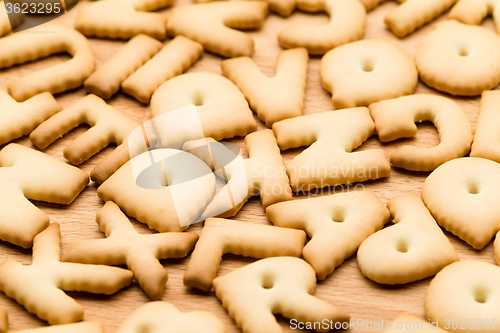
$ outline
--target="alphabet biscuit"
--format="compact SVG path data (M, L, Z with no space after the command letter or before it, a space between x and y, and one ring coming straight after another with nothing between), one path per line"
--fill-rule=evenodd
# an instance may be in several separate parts
M342 310L312 295L316 286L316 276L314 270L303 260L291 257L279 257L260 260L214 280L214 285L217 297L244 333L255 333L259 332L274 333L284 332L276 320L273 314L281 314L285 317L303 322L321 322L325 320L335 322L349 322L350 316Z
M193 155L183 151L172 149L156 149L141 154L133 158L125 164L102 184L97 190L98 197L105 201L114 201L127 215L135 218L139 221L160 232L175 232L184 230L197 219L211 200L215 191L215 177L209 167L202 161Z
M0 123L0 145L21 137L28 134L44 121L63 109L50 93L47 92L37 95L22 103L17 102L5 92L0 91L0 106L1 104L0 115L2 120Z
M491 15L494 21L498 31L500 31L500 26L499 22L500 18L499 13L499 2L495 0L459 0L449 13L448 19L454 19L466 24L473 25L480 25L487 16Z
M236 136L243 136L256 130L257 126L251 110L244 96L231 81L222 76L210 73L190 73L180 75L169 80L163 84L156 90L151 99L151 113L157 129L161 147L165 147L180 149L186 141L197 140L206 137L210 137L218 141ZM201 129L194 129L194 125L181 116L169 121L162 121L161 115L168 117L168 113L190 105L196 105L196 114L189 117L195 117ZM188 112L193 110L185 109L186 117ZM248 1L241 1L240 4Z
M260 193L263 208L278 202L292 200L292 193L281 154L273 133L270 129L250 133L245 138L245 143L249 158L243 160L240 156L235 156L234 152L230 152L221 144L212 139L204 139L194 142L186 143L183 149L193 154L201 159L221 177L228 182L220 192L216 194L201 216L202 220L211 217L230 217L235 215L249 198ZM231 163L226 162L232 158Z
M184 313L180 311L172 304L165 302L150 302L140 307L131 314L120 326L117 333L136 333L142 330L153 331L158 333L179 332L218 333L224 333L225 331L223 324L217 317L205 311L193 311Z
M223 255L229 253L248 257L263 258L278 256L291 256L300 257L306 238L304 231L239 221L216 218L211 218L206 220L199 239L192 254L184 276L184 284L189 287L193 287L205 291L209 291L216 276Z
M270 127L277 121L302 115L304 104L308 62L309 58L306 50L302 48L283 51L278 56L276 68L276 75L270 78L262 74L253 60L249 57L244 57L224 60L221 65L224 75L236 84L243 93L249 102L251 107L265 124Z
M137 233L133 226L115 203L108 201L97 215L96 221L106 235L107 239L89 240L79 241L73 244L64 257L63 261L76 262L87 264L126 265L133 273L142 289L153 299L161 299L168 276L159 259L176 258L184 258L194 246L198 238L197 234L189 233L167 233L144 235Z
M146 35L141 34L134 37L118 52L108 61L88 78L84 83L85 89L89 92L97 95L105 99L111 98L120 88L122 82L147 61L155 55L163 46L159 41Z
M500 189L500 164L486 159L470 157L452 160L440 166L426 179L422 188L422 199L429 210L440 225L469 244L476 249L483 249L500 229L500 208L497 201L497 196Z
M470 96L480 95L484 90L489 90L497 86L500 82L500 64L497 60L500 56L500 37L496 34L483 27L472 26L460 23L454 20L449 20L440 23L421 43L416 54L415 61L421 80L430 87L453 95Z
M500 132L500 111L497 104L500 102L500 93L497 91L485 91L482 95L480 109L475 132L474 141L472 145L470 156L473 157L479 157L489 159L500 163L500 146L498 143L498 136Z
M303 24L288 26L278 33L278 41L283 48L297 48L301 47L306 48L311 55L322 55L333 48L362 38L364 34L366 19L366 12L361 3L357 0L297 0L297 8L303 11L311 13L324 12L330 16L330 21L328 24L319 26L315 25L305 25Z
M413 137L418 133L416 123L424 121L431 121L436 127L441 141L437 146L430 148L424 148L409 146L404 146L395 151L391 156L390 161L394 166L414 171L432 171L440 165L452 159L462 157L469 153L473 138L471 126L467 117L462 109L456 102L440 96L423 94L406 96L374 103L369 106L372 117L375 123L375 127L380 141L387 142L402 138Z
M367 191L360 194L351 192L300 200L277 203L266 208L266 214L270 221L280 227L292 228L305 230L311 239L303 249L303 258L315 269L318 279L323 280L338 266L346 259L355 253L360 245L367 237L383 227L389 221L389 212L373 192Z
M111 143L116 143L119 147L98 164L92 171L91 177L100 184L129 159L129 152L126 144L129 134L140 125L130 119L95 95L88 95L57 114L43 123L30 134L30 141L39 148L44 149L62 136L78 126L85 123L93 127L75 140L64 149L64 157L75 165L79 165L102 150Z
M11 81L8 85L8 90L14 99L21 102L43 92L48 92L55 94L80 87L87 78L95 69L94 56L87 39L80 33L72 29L56 25L43 25L38 27L30 29L30 33L13 34L0 39L0 69L22 64L62 52L69 53L73 58L67 61Z
M64 333L68 332L77 333L104 333L103 327L100 323L96 322L81 322L79 323L67 324L31 329L20 331L16 331L16 333Z
M88 184L89 178L87 173L77 168L58 161L42 153L17 144L9 144L0 151L0 200L2 204L0 210L0 239L25 248L31 247L34 237L49 225L49 217L28 200L34 200L67 205L71 203Z
M427 318L432 322L437 322L443 329L447 322L467 323L469 325L448 325L447 330L454 332L476 332L480 330L487 332L499 332L500 328L494 324L500 310L499 298L500 292L497 281L500 277L500 267L477 261L468 260L454 263L446 267L434 277L428 288L424 306Z
M376 179L390 176L390 166L382 150L370 150L350 153L371 136L375 127L367 108L353 108L343 110L323 112L284 120L273 124L273 131L277 138L278 144L281 150L306 146L311 146L288 163L287 168L293 192L304 191L309 191L314 188L320 188L342 184L365 181L371 179Z
M418 196L414 194L408 194L390 199L387 204L395 225L388 227L369 236L360 246L357 255L358 265L363 275L378 283L394 285L412 282L434 275L447 265L460 260L454 249Z
M122 84L122 90L127 94L132 96L143 103L149 103L152 95L159 86L166 81L182 73L194 64L203 55L203 48L201 44L179 35L171 41L145 64L127 78Z
M234 29L256 29L261 27L268 12L268 4L263 1L225 1L221 2L206 3L175 7L173 9L167 25L169 35L173 36L181 35L198 42L202 44L205 50L226 57L250 56L253 54L254 44L252 37L243 32Z
M296 6L296 0L264 0L269 4L269 8L272 12L276 13L281 16L286 17L290 16L294 10ZM215 1L216 0L195 0L195 3L203 3Z
M167 19L164 14L156 13L148 13L148 11L153 11L171 5L173 0L100 0L81 8L76 20L75 28L86 36L91 37L118 39L129 39L140 34L145 34L157 39L162 40L166 39L166 25Z
M33 249L33 260L31 265L27 266L9 258L0 265L0 289L9 297L13 298L30 312L52 325L69 323L83 320L83 307L62 291L82 291L110 295L129 285L132 281L133 274L129 271L120 268L97 265L89 265L60 262L60 240L61 236L59 224L53 222L48 228L35 237Z
M418 83L418 73L411 57L401 48L394 43L383 40L362 40L338 47L330 51L321 60L321 77L324 89L332 93L332 101L335 108L345 108L361 106L367 106L372 103L413 93Z

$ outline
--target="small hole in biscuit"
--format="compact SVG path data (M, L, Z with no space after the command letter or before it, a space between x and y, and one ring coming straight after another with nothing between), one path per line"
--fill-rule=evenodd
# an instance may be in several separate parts
M365 72L372 72L374 70L374 66L372 62L370 61L366 61L363 63L362 70Z
M458 55L462 57L465 57L469 55L470 54L468 50L464 47L462 47L458 49Z
M486 288L479 286L475 288L474 293L474 298L476 302L481 303L486 303L488 299L488 293L486 289Z
M203 97L201 95L197 94L198 95L195 95L192 101L192 103L196 106L202 106L204 103Z
M468 186L468 192L471 194L476 194L480 193L480 190L478 184L474 182L470 182Z
M274 280L271 276L267 275L263 277L262 284L262 288L266 289L270 289L274 287Z
M401 253L407 253L408 251L408 244L406 240L402 240L402 239L398 241L396 245L396 250Z
M335 209L332 216L332 221L337 223L341 223L345 221L345 214L344 210L339 208L340 209Z

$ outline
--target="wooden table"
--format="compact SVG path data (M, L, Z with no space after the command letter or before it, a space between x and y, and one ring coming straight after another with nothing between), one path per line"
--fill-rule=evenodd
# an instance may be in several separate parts
M362 319L369 321L390 321L400 312L406 312L424 319L424 299L430 279L395 287L381 286L363 277L358 268L355 255L340 266L326 280L319 282L315 295L342 308L352 315L353 320ZM62 253L68 250L69 246L78 240L100 238L105 237L95 222L96 213L104 204L96 195L96 185L91 183L72 204L66 207L38 202L34 203L50 216L51 221L60 223L62 232ZM84 293L69 293L85 308L85 319L102 322L107 332L114 332L123 320L137 308L150 300L136 283L112 296L100 296ZM182 282L183 274L189 258L181 260L162 260L170 276L162 299L174 304L183 311L196 310L209 310L223 321L228 332L239 332L213 292L207 294L187 289ZM312 15L296 12L286 19L270 13L261 30L249 33L254 37L256 47L254 58L265 74L273 75L276 57L280 50L276 36L278 31L289 24L300 23L322 24L328 22L328 15ZM414 57L420 41L431 31L436 21L402 40L395 37L387 30L383 22L385 14L397 6L396 2L389 1L369 13L365 38L383 38L397 43ZM428 174L393 169L390 178L364 183L366 189L374 191L385 204L389 198L411 192L420 194L421 186ZM320 57L312 57L309 64L306 100L304 114L333 110L330 94L322 88L319 75ZM388 144L381 144L374 135L357 150L382 148L388 158L395 149L405 144L429 147L438 143L438 136L432 124L421 124L416 139L407 139ZM8 310L11 331L46 325L43 321L30 314L20 305L0 292L0 306ZM0 71L0 89L7 90L7 82L36 70L67 60L69 56L61 55L10 69ZM143 122L151 118L149 106L142 105L134 99L120 93L107 102L137 121ZM453 235L446 233L461 259L475 259L494 264L492 244L481 251L476 251ZM125 42L91 38L90 43L95 54L97 67L106 62ZM265 215L258 198L252 198L235 217L235 219L257 223L270 224ZM9 256L27 265L31 262L31 249L24 250L4 242L0 242L0 262ZM50 146L45 152L61 161L65 161L62 152L69 142L84 132L86 128L82 126ZM221 74L220 57L207 53L188 72L202 71ZM222 275L254 261L248 258L226 255L218 274ZM454 99L464 108L474 128L477 118L480 98ZM87 94L83 88L55 96L65 108ZM89 3L82 1L73 11L58 19L57 23L72 27L78 10ZM112 151L112 146L80 166L88 173L106 155ZM303 149L296 149L282 153L287 163ZM437 93L420 83L416 93ZM152 232L145 226L134 221L134 226L142 233ZM291 332L288 320L278 317L286 332ZM25 137L14 142L33 147L29 140ZM199 233L203 225L197 224L190 227L189 231ZM345 187L330 188L330 193L346 191ZM488 19L483 26L493 30L493 23ZM232 140L244 148L243 139ZM367 327L358 331L381 331ZM178 0L180 6L192 0ZM258 120L260 130L266 127Z

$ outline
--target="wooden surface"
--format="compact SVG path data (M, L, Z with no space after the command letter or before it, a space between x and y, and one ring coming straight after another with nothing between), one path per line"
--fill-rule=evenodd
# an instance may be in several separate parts
M353 320L389 321L403 311L425 319L423 305L430 278L403 286L393 287L380 286L363 277L358 269L356 257L352 256L325 280L318 283L315 295L342 308L351 314ZM104 203L97 197L95 184L91 183L72 204L66 207L38 202L34 203L50 216L52 222L60 222L62 233L62 254L77 240L103 238L103 234L95 222L95 216ZM150 300L136 283L112 296L97 296L85 293L69 293L85 308L85 320L95 320L103 323L106 332L114 332L121 322L139 306ZM228 332L239 332L213 292L205 294L190 290L184 287L181 279L189 258L181 260L162 260L169 276L163 299L172 303L183 311L196 310L209 310L223 321ZM266 75L273 75L276 56L280 50L276 36L278 31L290 24L299 23L322 24L328 21L327 15L312 15L296 12L288 20L271 13L261 30L249 33L254 37L256 48L254 58ZM366 189L374 191L385 204L389 198L411 192L419 194L427 173L416 173L393 169L390 178L364 183ZM396 6L396 2L389 1L369 13L365 38L383 38L397 43L413 56L421 40L430 32L436 21L403 40L396 39L385 27L383 21L385 14ZM306 100L304 114L333 110L331 96L321 86L319 71L321 58L313 57L309 64ZM388 158L395 149L405 144L429 147L438 143L438 136L432 124L419 125L419 133L415 139L407 139L388 144L382 144L373 136L357 150L382 148ZM11 331L46 325L13 300L0 293L0 306L8 310ZM0 89L6 90L9 81L41 68L67 60L68 56L60 55L26 65L0 71ZM135 120L141 122L151 119L150 108L119 92L109 103ZM494 264L492 244L481 251L476 251L453 235L446 233L462 259L475 259ZM97 68L107 61L125 42L91 39L90 43L95 54ZM237 215L235 219L258 223L269 224L258 198L252 198ZM9 257L28 265L31 261L31 250L25 250L0 241L0 262ZM45 152L63 162L62 150L75 138L86 130L84 125L50 146ZM205 54L202 59L191 68L189 72L199 71L221 73L220 67L221 57ZM253 259L226 255L218 274L222 275L254 261ZM479 98L469 99L454 99L464 108L474 129L478 113ZM86 94L83 88L56 96L58 101L65 107L77 101ZM73 11L59 19L58 23L72 27L78 10L88 4L82 1ZM89 173L97 163L114 148L108 148L80 166ZM302 148L282 153L287 163L302 150ZM416 93L437 93L420 83ZM339 187L323 190L323 194L346 191L347 187ZM280 322L287 332L291 332L288 321L279 316ZM144 225L134 222L137 229L142 233L151 232ZM202 225L197 223L187 230L199 233ZM25 137L15 142L31 147L29 140ZM493 30L493 23L488 19L483 26ZM362 327L359 331L381 331ZM178 0L180 5L188 3L192 0ZM244 147L242 139L233 140ZM259 121L259 129L266 127Z

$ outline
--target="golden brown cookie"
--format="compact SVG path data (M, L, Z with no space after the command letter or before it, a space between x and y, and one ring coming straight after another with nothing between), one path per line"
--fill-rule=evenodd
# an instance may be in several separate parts
M448 16L448 19L454 19L466 24L473 25L480 25L486 17L491 15L494 21L498 31L500 31L500 26L499 22L500 18L499 14L500 6L499 8L500 3L496 0L459 0L455 6L453 7Z
M500 332L500 328L498 324L498 314L500 310L500 289L498 283L500 276L500 267L483 262L469 260L454 263L444 268L431 282L428 288L424 306L426 315L430 322L438 323L439 327L444 328L448 331L469 333L478 331L491 333Z
M109 60L88 78L84 83L85 89L90 93L96 94L104 99L109 99L119 90L122 83L134 72L157 53L162 48L163 44L157 40L146 35L141 34L134 37Z
M251 133L245 137L245 143L249 158L244 159L239 155L212 139L203 139L189 142L184 145L183 149L198 157L211 167L218 176L227 181L223 188L216 194L201 216L201 221L211 217L230 217L235 215L250 197L260 194L263 209L277 202L292 200L292 193L283 160L272 130L268 129Z
M330 17L330 22L325 25L306 25L302 24L289 26L280 31L278 35L278 41L283 48L297 48L302 47L307 49L310 55L322 55L333 48L362 38L364 33L366 20L366 12L361 3L357 0L297 0L297 8L305 12L311 13L326 12Z
M57 325L46 327L17 331L14 333L65 333L69 332L74 333L104 333L104 330L101 324L97 322L88 322L84 322L69 324Z
M11 67L15 65L19 65L55 54L65 52L72 56L70 60L11 81L8 85L8 89L13 98L21 102L43 92L48 92L55 94L80 87L87 78L94 70L94 56L87 39L80 33L72 29L56 25L44 25L30 29L30 33L18 34L13 34L0 39L0 69Z
M236 136L244 136L256 130L256 122L244 96L231 81L220 75L209 73L188 73L172 78L160 86L155 92L151 100L151 111L154 125L157 130L160 141L162 147L166 147L180 149L186 141L196 140L205 137L210 137L218 141ZM197 107L177 110L191 105Z
M89 265L60 262L60 241L61 237L59 224L53 222L48 228L35 237L33 248L33 260L31 265L27 266L9 258L0 265L0 289L9 297L13 298L30 312L52 325L69 323L83 320L83 307L72 298L64 293L64 291L76 291L110 295L131 284L133 276L132 272L119 268L100 265Z
M209 167L202 161L193 155L183 151L172 149L156 149L138 155L125 164L102 184L97 190L98 197L105 201L113 201L128 215L160 232L175 232L184 230L197 219L211 200L215 191L215 177Z
M440 166L426 179L422 188L422 199L429 210L440 225L469 244L476 249L483 249L500 229L500 207L498 203L498 196L500 192L500 164L486 159L470 157L452 160Z
M390 165L381 149L351 152L360 145L372 135L375 127L369 112L368 108L353 108L343 110L323 112L284 120L274 124L273 129L281 150L285 150L305 146L310 146L286 165L290 179L292 190L296 192L303 191L310 191L311 189L389 177L390 171Z
M197 288L204 291L209 291L216 276L223 255L229 253L248 257L261 258L280 256L289 256L300 257L306 238L304 231L240 221L216 218L211 218L206 220L200 236L187 267L184 277L184 284L189 287Z
M268 4L263 1L226 1L222 2L216 2L174 7L172 11L167 25L169 35L173 36L182 35L195 41L201 43L206 50L224 57L229 57L250 56L253 54L254 44L252 37L245 33L234 29L256 29L261 27L268 12Z
M454 95L471 96L480 95L483 91L492 89L500 83L500 64L497 60L500 56L500 36L485 28L463 24L452 19L438 24L434 31L429 34L421 43L416 54L415 61L421 80L430 87Z
M123 92L135 98L142 103L149 103L152 95L159 86L168 80L176 76L181 74L195 63L203 55L203 48L201 44L179 35L165 45L154 57L127 78L122 84L122 88Z
M189 253L198 239L198 235L191 233L177 233L173 232L165 233L144 235L138 233L125 215L121 212L119 207L114 202L108 201L97 215L96 221L107 238L103 239L79 241L73 244L63 258L64 261L77 262L88 264L121 265L126 265L133 273L140 286L151 298L156 300L161 299L168 276L163 266L159 260L170 258L183 258Z
M30 133L39 125L44 121L63 109L51 94L47 92L37 95L22 103L16 101L6 93L0 90L0 106L1 104L0 115L1 119L0 126L0 145L21 137Z
M0 203L0 239L25 248L31 247L34 237L46 228L49 224L49 217L28 200L34 200L65 205L70 204L88 184L89 178L87 173L77 168L58 161L40 152L17 144L9 144L0 151Z
M173 0L101 0L88 4L80 10L75 24L75 28L86 36L93 37L117 39L129 39L140 34L145 34L158 39L162 40L166 38L166 26L167 18L164 14L158 13L148 13L148 11L154 11L164 7L172 5Z
M372 39L354 42L336 48L328 52L321 60L321 77L324 89L332 93L332 101L335 108L345 108L361 106L367 106L372 103L413 93L418 83L418 73L411 57L404 50L394 43L384 40L376 40Z
M266 214L270 221L280 227L300 229L305 230L311 239L303 249L303 258L315 269L318 279L323 280L338 266L346 259L354 254L363 241L370 235L382 228L389 219L389 212L372 191L366 191L361 194L352 192L279 203L267 207Z
M482 95L480 109L475 132L474 141L472 145L470 156L473 157L479 157L489 159L500 163L500 147L498 137L499 139L500 127L500 91L485 91Z
M119 145L114 151L103 159L92 171L91 176L94 181L101 183L122 166L130 158L127 143L128 135L140 125L132 120L97 96L90 94L60 112L43 123L30 134L30 141L39 148L44 149L70 131L82 124L87 124L92 127L84 134L69 144L64 150L64 157L74 165L78 165L84 162L112 143Z
M312 295L316 286L316 276L314 270L303 260L291 257L280 257L260 260L214 280L214 284L216 295L222 303L243 333L280 333L284 331L275 319L274 314L281 314L295 322L320 322L325 321L334 327L335 323L344 323L350 320L349 314L338 308ZM322 329L316 331L326 331Z
M221 65L224 75L236 84L243 93L249 102L252 109L256 112L258 117L270 128L277 121L302 115L304 104L308 62L309 58L307 52L304 48L285 50L280 53L277 59L276 69L276 73L274 77L268 77L261 72L254 61L249 57L243 57L232 59L224 60Z
M467 117L462 108L454 101L440 96L425 94L406 96L374 103L369 106L370 111L375 124L375 129L381 142L389 142L397 139L413 137L417 135L417 123L424 121L431 121L436 127L439 134L440 142L437 146L430 148L425 148L410 146L404 146L392 153L390 160L393 166L415 171L432 171L440 165L452 159L462 157L469 153L473 138L471 126Z
M360 246L357 255L358 265L363 275L378 283L394 285L412 282L434 275L448 265L460 259L454 249L418 196L413 193L389 199L387 205L395 224L375 233L367 238Z

